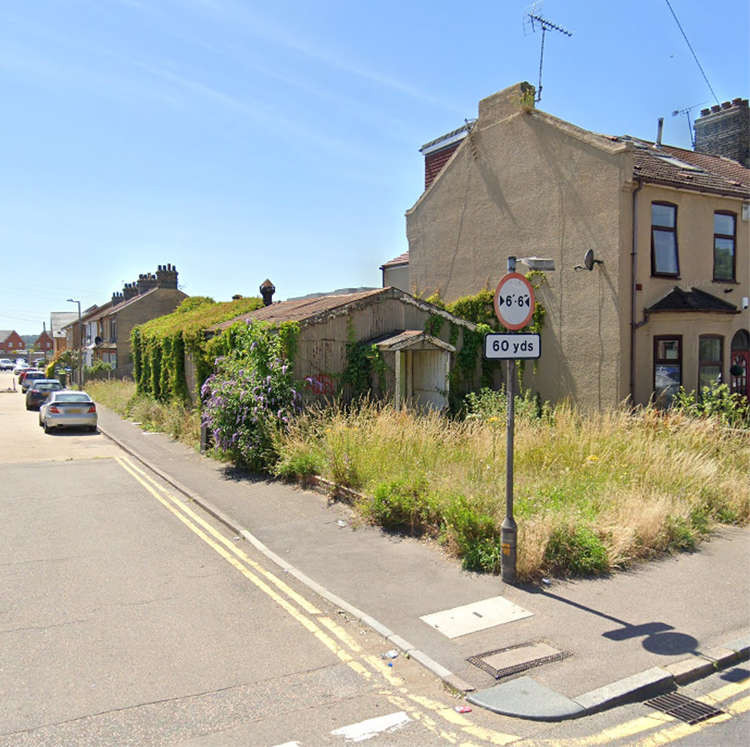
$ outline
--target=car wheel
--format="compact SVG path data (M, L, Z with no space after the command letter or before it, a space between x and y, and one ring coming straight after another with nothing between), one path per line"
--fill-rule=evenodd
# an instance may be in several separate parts
M26 410L28 411L32 410L32 409L29 404L26 404Z
M48 434L51 433L51 429L46 421L44 421L43 424L44 432Z

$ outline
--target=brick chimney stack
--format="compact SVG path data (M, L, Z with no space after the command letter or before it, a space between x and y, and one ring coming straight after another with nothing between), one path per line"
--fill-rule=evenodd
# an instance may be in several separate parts
M146 273L144 274L139 274L137 285L137 292L140 296L152 289L157 287L157 277L152 273Z
M178 289L178 275L176 267L169 264L165 265L159 265L156 274L158 288Z
M123 289L122 296L123 294L124 301L128 301L138 295L138 286L134 283L124 283Z
M123 293L117 292L113 292L112 297L112 305L113 307L124 301L124 297Z
M695 152L727 157L739 162L750 169L750 110L747 99L736 98L732 100L701 110L701 115L695 122Z

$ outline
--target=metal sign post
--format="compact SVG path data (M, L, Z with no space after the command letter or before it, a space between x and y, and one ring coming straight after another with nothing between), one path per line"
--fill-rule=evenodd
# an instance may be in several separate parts
M501 573L503 581L514 584L516 575L517 551L517 526L513 514L514 456L514 429L515 411L514 394L515 364L514 360L508 359L506 363L506 392L507 400L506 411L507 415L506 420L506 514L501 526L501 544L502 552Z
M485 338L484 354L487 359L506 359L506 514L501 527L501 541L502 555L501 572L503 581L514 584L516 577L517 543L517 526L513 516L515 393L515 360L521 358L539 358L541 351L539 334L488 334ZM506 329L515 331L524 328L531 320L535 307L534 289L525 277L515 272L516 257L510 256L507 265L508 273L500 281L496 289L494 301L497 318Z

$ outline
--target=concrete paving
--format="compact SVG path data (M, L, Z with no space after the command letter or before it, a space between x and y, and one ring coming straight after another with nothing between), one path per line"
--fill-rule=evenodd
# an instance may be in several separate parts
M362 523L348 506L329 501L324 495L241 473L203 456L160 434L147 434L101 406L100 427L102 431L232 528L286 571L341 608L375 628L397 648L422 663L452 687L472 694L473 701L501 713L527 718L554 720L590 712L703 676L708 671L748 657L750 650L750 529L724 528L694 553L674 556L601 579L557 582L541 587L513 587L495 577L462 571L458 562L431 544L385 533ZM449 638L422 618L500 596L532 614ZM566 656L534 666L499 681L467 659L499 650L543 642Z

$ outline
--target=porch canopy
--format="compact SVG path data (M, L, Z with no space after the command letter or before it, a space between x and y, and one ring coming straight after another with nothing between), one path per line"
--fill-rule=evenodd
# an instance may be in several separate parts
M449 381L451 356L457 350L454 346L421 330L406 330L371 340L384 355L394 354L393 370L395 374L394 393L394 405L398 408L405 404L409 404L441 410L448 406Z

